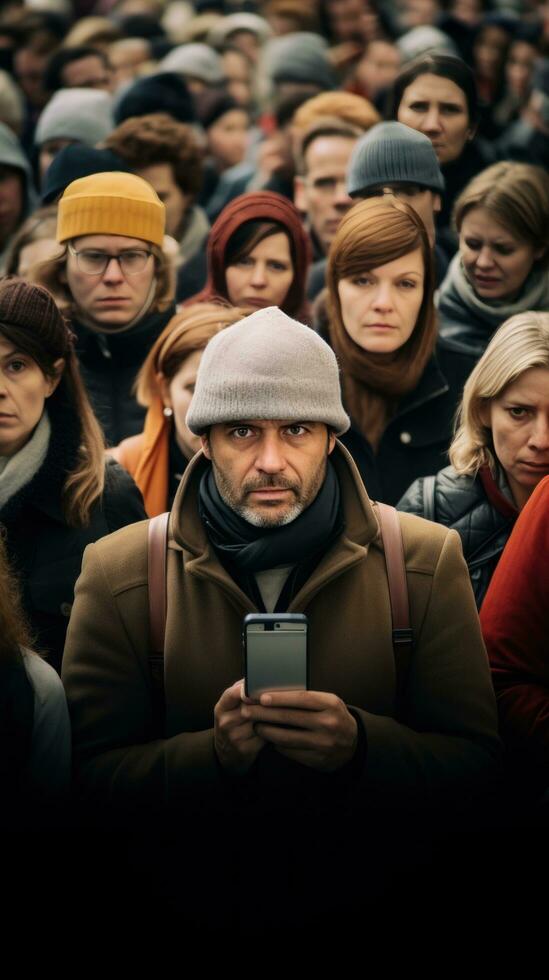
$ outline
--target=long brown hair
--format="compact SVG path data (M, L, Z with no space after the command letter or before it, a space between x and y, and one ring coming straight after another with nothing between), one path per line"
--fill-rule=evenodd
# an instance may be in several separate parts
M328 292L329 328L330 340L342 368L344 394L350 414L373 445L377 444L389 417L400 397L415 388L433 351L436 340L436 315L433 302L434 272L432 252L424 225L417 213L407 204L390 195L361 201L351 208L340 224L329 253L326 277ZM361 348L348 334L342 316L338 285L341 279L354 277L402 257L419 248L422 252L425 275L423 297L415 327L409 339L393 353L370 353Z
M18 586L9 564L3 535L0 533L0 663L8 658L13 657L21 646L29 647L31 643L30 634L23 614Z
M19 351L28 355L39 367L46 378L54 379L59 376L54 364L62 358L64 362L59 382L48 400L51 415L55 414L61 425L64 418L73 424L77 419L80 429L80 442L76 464L67 475L63 489L63 510L68 523L75 526L83 526L89 523L92 505L100 498L104 488L105 463L104 458L104 437L93 412L81 378L73 345L73 336L50 294L43 288L13 277L7 277L0 281L0 334Z

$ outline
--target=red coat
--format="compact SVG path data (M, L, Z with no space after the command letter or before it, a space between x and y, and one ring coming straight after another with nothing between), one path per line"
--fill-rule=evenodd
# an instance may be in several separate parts
M549 476L540 483L520 515L495 572L481 609L480 619L491 665L498 703L502 735L513 745L527 748L533 760L537 758L546 766L549 761Z

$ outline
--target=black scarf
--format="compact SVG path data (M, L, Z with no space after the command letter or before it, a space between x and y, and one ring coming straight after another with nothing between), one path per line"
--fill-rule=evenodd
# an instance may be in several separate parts
M262 604L254 577L257 572L285 565L294 565L294 570L282 594L286 605L304 583L320 559L344 530L344 521L341 507L339 483L334 468L328 460L325 479L314 501L292 523L272 528L256 527L234 512L222 499L216 485L212 467L208 468L201 479L199 491L199 511L209 539L213 545L220 560L235 580L261 609Z

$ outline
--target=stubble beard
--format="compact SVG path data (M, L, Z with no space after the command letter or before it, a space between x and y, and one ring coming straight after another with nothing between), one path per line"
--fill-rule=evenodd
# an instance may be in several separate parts
M248 482L237 492L221 470L217 466L213 459L211 460L217 489L225 504L250 524L259 528L272 528L285 526L293 522L315 499L324 481L326 473L327 457L324 457L313 478L305 490L294 483L281 477L270 478L266 477L253 483ZM245 502L250 491L269 488L276 489L291 489L296 499L283 514L270 513L270 506L273 510L280 505L276 503L269 505L268 501L257 507L252 507Z

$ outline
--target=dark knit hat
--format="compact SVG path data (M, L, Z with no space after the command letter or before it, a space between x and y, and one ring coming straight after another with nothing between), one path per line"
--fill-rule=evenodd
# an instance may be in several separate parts
M0 332L3 325L6 329L12 327L38 334L42 345L46 347L54 357L64 357L72 345L73 335L50 293L43 287L12 276L0 278Z
M121 172L132 173L131 169L112 151L105 149L98 149L81 145L69 145L61 150L55 157L45 173L42 195L42 203L47 204L54 202L74 180L94 174L105 172Z
M407 183L427 188L437 193L443 192L445 184L432 143L427 136L399 122L384 122L375 125L359 140L354 149L349 166L347 182L347 190L350 196L359 197L368 190L391 183Z
M114 111L114 118L117 125L129 118L162 112L166 113L179 122L192 124L196 121L196 116L193 99L185 82L181 75L175 72L167 72L148 76L135 81L115 102Z

